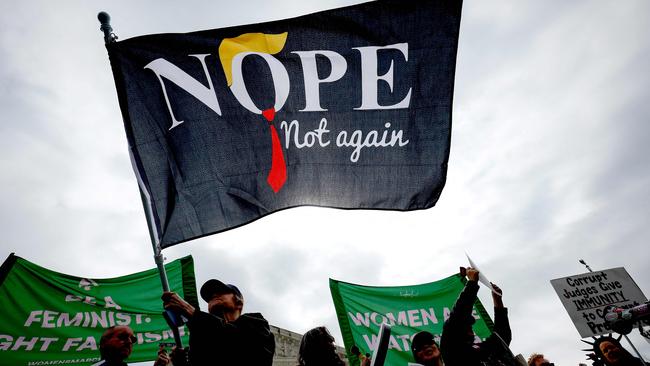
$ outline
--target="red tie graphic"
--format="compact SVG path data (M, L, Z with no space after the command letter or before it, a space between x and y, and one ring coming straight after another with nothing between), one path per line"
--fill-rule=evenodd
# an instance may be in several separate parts
M272 162L271 169L267 177L267 182L276 193L280 190L286 181L287 174L286 173L286 165L278 133L272 122L275 115L275 108L271 108L263 111L263 115L269 123L272 140Z

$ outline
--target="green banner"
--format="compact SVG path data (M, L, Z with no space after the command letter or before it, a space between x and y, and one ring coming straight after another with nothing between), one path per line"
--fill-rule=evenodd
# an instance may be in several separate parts
M419 331L426 330L438 336L442 334L442 327L465 283L460 275L454 275L438 281L417 285L393 287L374 287L351 284L330 279L330 287L345 346L351 366L359 366L359 360L349 352L353 345L359 347L362 354L373 353L377 343L377 336L381 323L386 322L392 326L388 354L385 362L385 366L406 366L414 362L410 345L412 336ZM474 326L474 333L483 340L490 335L493 327L493 322L478 299L474 306L473 316L478 319Z
M153 269L117 278L103 279L82 278L51 271L11 254L0 269L0 310L2 314L0 325L0 363L7 366L20 365L89 365L99 360L99 340L105 328L115 325L129 325L138 339L127 362L151 361L156 358L160 342L173 342L173 335L162 315L162 290L158 269ZM171 290L178 293L192 304L198 306L193 260L191 255L169 263L165 266ZM189 341L188 331L184 326L181 331L185 345Z

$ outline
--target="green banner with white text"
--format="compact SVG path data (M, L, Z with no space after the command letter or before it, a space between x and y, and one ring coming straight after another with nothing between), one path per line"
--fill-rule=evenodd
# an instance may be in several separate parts
M464 286L464 279L459 275L453 275L439 281L411 286L379 287L364 286L342 282L330 279L330 287L345 346L351 366L359 366L359 360L349 352L354 344L360 349L361 354L372 353L376 347L378 334L380 325L385 322L392 326L388 352L385 363L386 366L406 366L414 362L411 349L411 339L415 333L425 330L435 334L438 344L443 325ZM493 322L478 299L474 306L473 315L477 320L473 327L476 336L484 340L489 336L493 327Z
M89 365L99 360L99 340L106 327L117 325L129 325L138 339L127 362L149 361L156 358L160 342L173 342L173 335L162 315L163 308L161 298L162 290L158 269L153 269L121 277L106 279L97 279L77 277L48 270L11 253L0 269L0 307L2 314L0 325L0 358L2 366L25 365ZM190 255L169 263L165 266L170 288L191 303L198 307L193 259ZM180 329L184 344L188 342L188 330L184 327Z

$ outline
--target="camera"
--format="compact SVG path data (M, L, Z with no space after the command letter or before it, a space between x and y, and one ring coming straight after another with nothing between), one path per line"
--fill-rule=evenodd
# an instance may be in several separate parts
M604 312L604 319L611 327L617 333L626 335L630 333L634 327L635 323L645 321L645 322L650 321L650 302L646 302L646 303L629 308L626 309L613 306L608 306Z
M159 347L164 349L166 350L170 348L172 348L177 345L173 342L160 342L159 345Z

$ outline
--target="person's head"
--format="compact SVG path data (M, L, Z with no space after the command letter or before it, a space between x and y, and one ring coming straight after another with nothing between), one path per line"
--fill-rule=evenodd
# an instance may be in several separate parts
M425 331L417 332L413 337L411 347L413 355L416 361L417 362L425 365L434 363L442 356L438 345L432 333Z
M527 362L528 366L547 366L554 365L547 360L543 354L532 353L529 358Z
M244 304L243 296L237 287L231 284L227 284L215 279L210 279L201 288L200 292L201 296L208 304L208 312L217 315L222 315L225 313L236 314L235 319L240 315Z
M593 344L593 350L600 359L604 361L608 365L617 365L622 363L633 357L628 351L624 349L618 340L612 337L607 336L596 339L598 340Z
M329 365L345 365L339 357L336 352L336 347L334 344L334 339L326 328L322 326L311 329L302 336L299 350L298 361L300 366Z
M127 326L113 326L108 328L107 328L101 337L99 349L101 357L106 360L122 361L129 357L132 351L133 345L137 340L131 328Z

